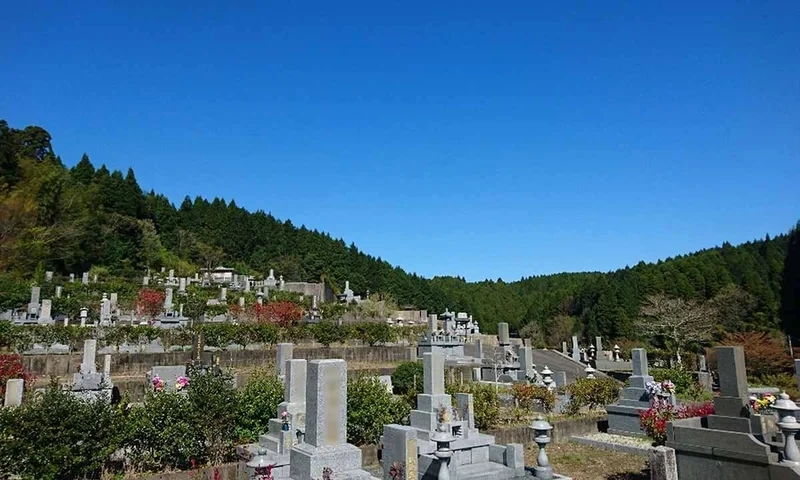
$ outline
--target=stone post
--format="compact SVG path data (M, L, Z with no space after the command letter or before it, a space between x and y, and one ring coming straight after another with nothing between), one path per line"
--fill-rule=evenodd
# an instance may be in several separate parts
M678 480L677 464L675 450L671 448L663 446L659 446L650 450L649 462L651 475L651 480Z

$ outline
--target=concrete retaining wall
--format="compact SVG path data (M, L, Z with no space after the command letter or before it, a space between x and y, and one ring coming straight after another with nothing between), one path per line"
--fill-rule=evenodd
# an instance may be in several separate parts
M311 360L332 358L343 359L352 363L370 364L377 366L391 364L414 359L414 347L401 346L315 347L305 347L299 346L294 348L294 358ZM113 376L143 375L154 366L169 365L184 365L192 359L191 352L176 352L174 353L113 353L111 371ZM38 377L60 376L68 376L78 371L82 360L82 353L59 355L24 355L23 360L25 369ZM221 366L225 368L242 369L260 368L274 366L276 354L274 346L261 350L223 351L218 352ZM214 361L214 353L204 352L204 360L209 363ZM102 368L102 355L97 356L98 367Z

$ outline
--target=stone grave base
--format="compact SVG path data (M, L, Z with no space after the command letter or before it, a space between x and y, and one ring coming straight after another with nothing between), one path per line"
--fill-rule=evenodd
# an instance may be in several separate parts
M608 433L619 435L629 435L646 437L645 431L641 430L639 412L647 411L647 407L637 407L622 405L609 405L605 407L608 414Z
M335 480L370 480L374 479L369 473L362 469L362 453L359 448L349 444L338 445L331 447L317 447L305 443L293 447L290 454L292 480L317 480L322 478L322 472L325 467L331 468L333 473L331 478Z

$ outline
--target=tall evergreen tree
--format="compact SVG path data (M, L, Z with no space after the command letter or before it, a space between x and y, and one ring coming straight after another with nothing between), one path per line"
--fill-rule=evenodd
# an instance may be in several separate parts
M781 302L780 313L783 330L794 337L800 337L800 221L789 236L789 239L782 278L781 291Z

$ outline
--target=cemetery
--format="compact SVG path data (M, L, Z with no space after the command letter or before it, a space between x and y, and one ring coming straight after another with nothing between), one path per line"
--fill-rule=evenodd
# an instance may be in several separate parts
M585 343L576 335L556 348L533 348L530 339L513 337L509 323L497 323L497 336L482 332L479 320L464 312L390 312L369 306L369 295L355 295L347 282L341 295L326 293L316 284L295 287L272 273L262 280L225 269L180 277L172 271L148 272L140 285L113 284L88 273L61 279L48 273L44 285L31 287L24 308L3 313L7 327L0 330L4 379L0 423L32 443L39 410L62 409L56 418L86 415L102 419L95 429L124 424L125 437L87 430L85 442L95 465L139 478L158 472L209 472L235 479L365 479L596 478L569 458L579 455L601 464L616 457L609 471L621 468L654 478L734 478L735 472L746 471L749 478L796 478L800 457L793 440L800 426L793 414L800 381L749 385L742 347L718 347L685 357L688 368L656 352L653 362L646 347L625 349L598 336ZM0 448L0 459L23 475L33 467L15 442ZM71 476L95 467L64 465ZM152 435L164 429L175 432L168 437ZM780 362L793 366L787 354ZM366 311L379 317L364 320Z

